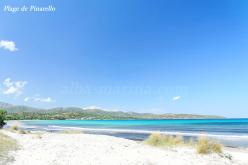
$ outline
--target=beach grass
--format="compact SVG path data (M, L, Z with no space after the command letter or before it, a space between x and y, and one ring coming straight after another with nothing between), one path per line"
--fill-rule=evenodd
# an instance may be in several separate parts
M19 127L17 125L13 125L9 128L13 131L15 131L19 130Z
M12 139L8 136L0 132L0 164L7 164L7 162L12 161L13 161L13 157L8 154L10 153L8 152L13 151L18 149L18 146L15 140Z
M27 134L31 132L23 130L22 130L18 130L17 133L22 134Z
M157 147L176 146L188 146L196 148L197 153L201 154L218 153L222 153L222 145L216 141L208 139L209 138L204 137L200 137L195 141L192 139L187 140L189 141L185 141L182 136L176 135L177 136L168 135L164 135L158 132L154 133L153 133L143 142L146 144Z
M197 152L197 153L201 154L205 154L209 153L209 148L210 150L209 145L209 141L204 137L200 137L202 138L199 138L196 146Z
M222 145L219 143L215 141L207 139L206 137L200 137L198 140L197 145L196 143L196 147L197 153L201 154L216 153L222 153Z
M30 131L21 129L17 126L19 125L12 125L9 130L12 132L21 134L25 134L32 133Z
M182 136L163 135L158 132L157 133L153 133L144 141L146 145L147 144L153 146L161 147L166 146L176 146L185 144L185 143Z
M79 130L62 130L58 133L67 134L78 134L83 133Z

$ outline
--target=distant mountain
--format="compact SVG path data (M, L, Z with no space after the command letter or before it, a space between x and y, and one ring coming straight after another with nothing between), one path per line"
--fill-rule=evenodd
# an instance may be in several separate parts
M17 113L22 112L33 112L44 111L44 109L40 109L27 106L18 105L14 105L2 102L0 102L0 109L4 109L5 110L9 113L14 113L19 112Z
M89 120L94 119L145 119L193 119L216 118L224 118L221 116L208 115L188 114L163 114L141 113L132 112L112 111L107 111L99 109L84 109L76 107L60 107L49 109L45 109L35 108L27 106L14 105L6 103L0 102L0 109L5 109L8 113L8 119L18 120L22 120L24 119L28 120L33 119L85 119Z

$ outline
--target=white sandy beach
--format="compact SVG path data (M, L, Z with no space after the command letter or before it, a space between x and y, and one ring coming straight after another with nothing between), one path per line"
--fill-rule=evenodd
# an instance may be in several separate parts
M145 145L140 142L133 141L125 139L102 135L80 134L42 133L41 138L35 134L20 134L4 131L5 134L17 140L17 141L20 146L20 149L10 154L14 155L15 161L10 164L15 165L248 165L248 150L244 149L229 149L225 148L224 153L232 154L232 161L217 154L201 155L197 154L194 148L187 147L167 148L156 148Z

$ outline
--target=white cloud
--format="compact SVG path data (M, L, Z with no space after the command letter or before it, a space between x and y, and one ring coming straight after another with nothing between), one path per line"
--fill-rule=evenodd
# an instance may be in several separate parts
M84 109L103 109L103 108L96 106L89 106L87 107L82 108Z
M48 98L35 98L34 101L39 102L47 102L45 103L55 102L55 100L54 100L50 97L46 97Z
M176 96L172 98L173 101L177 101L177 100L181 99L181 96Z
M43 98L37 97L28 97L24 98L24 101L27 102L39 102L48 103L55 102L55 100L54 100L50 97Z
M25 100L23 101L27 102L31 99L28 97L27 97L23 99Z
M16 48L16 46L15 42L12 41L2 40L0 42L0 48L1 48L11 51L11 52L19 50Z
M2 94L9 95L14 95L18 96L22 94L24 88L27 83L27 81L13 81L9 78L8 78L6 79L5 79L3 83L3 87L4 87L2 92L4 93Z

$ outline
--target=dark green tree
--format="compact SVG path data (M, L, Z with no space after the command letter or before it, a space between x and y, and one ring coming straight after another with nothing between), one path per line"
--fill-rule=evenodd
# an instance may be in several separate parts
M4 110L0 109L0 128L2 128L6 123L4 121L7 114L8 113Z

